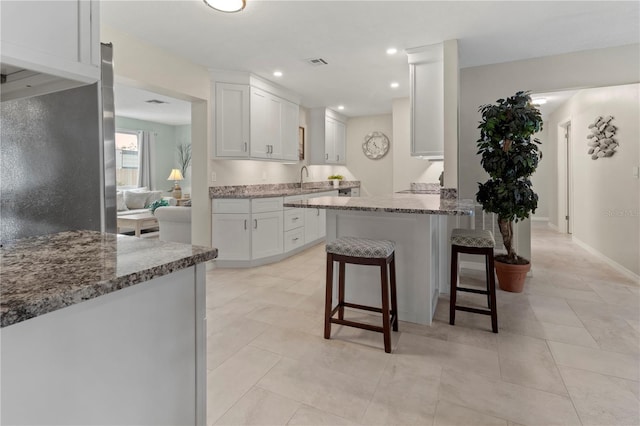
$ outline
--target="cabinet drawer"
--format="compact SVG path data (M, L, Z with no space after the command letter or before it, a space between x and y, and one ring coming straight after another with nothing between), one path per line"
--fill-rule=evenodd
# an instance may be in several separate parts
M284 227L285 231L288 231L304 226L304 209L297 208L293 208L285 211L284 216Z
M279 211L283 210L283 197L275 197L271 198L260 198L251 200L251 213L257 213Z
M284 203L287 203L301 201L305 199L307 197L304 195L292 195L290 196L285 196L284 199ZM285 210L294 209L294 207L284 207Z
M284 248L285 252L287 252L304 245L304 228L299 228L287 231L286 231L284 235Z
M219 213L240 213L242 214L250 212L250 199L213 199L212 204L212 209L214 214Z

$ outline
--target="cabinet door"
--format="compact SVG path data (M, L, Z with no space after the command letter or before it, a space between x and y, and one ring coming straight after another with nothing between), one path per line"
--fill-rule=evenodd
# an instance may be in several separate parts
M345 124L338 121L336 121L334 127L334 144L335 162L338 164L346 164L346 128Z
M336 158L335 143L336 129L337 121L331 118L327 117L325 119L325 163L333 164L337 162Z
M316 208L306 208L305 211L305 243L309 243L315 241L320 237L319 228L319 221L321 210Z
M213 214L213 241L212 246L219 249L218 259L223 260L251 260L251 249L251 237L250 214Z
M268 100L267 121L266 125L267 131L267 142L269 146L268 153L268 158L277 159L282 159L282 155L283 121L283 104L284 100L276 96L268 94Z
M99 4L97 0L77 0L73 1L3 1L0 17L2 63L43 73L87 83L91 83L100 79Z
M283 252L283 211L276 212L260 213L252 215L252 259L257 259L284 253Z
M216 155L219 157L248 157L249 153L249 87L245 85L221 83L216 83Z
M298 139L299 117L299 106L291 102L285 100L282 104L282 157L284 160L295 161L299 161Z
M250 152L250 156L254 158L269 158L270 147L269 138L268 119L269 111L269 97L267 93L261 90L252 87L250 90L250 131L251 137Z

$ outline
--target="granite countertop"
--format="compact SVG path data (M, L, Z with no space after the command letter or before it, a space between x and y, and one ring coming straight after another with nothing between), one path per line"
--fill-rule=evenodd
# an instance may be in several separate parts
M284 203L284 207L318 208L340 210L367 211L420 214L461 215L469 216L474 214L474 204L473 200L442 199L439 194L394 193L394 194L366 197L321 197L303 201Z
M90 231L71 231L7 242L0 250L0 327L4 327L124 288L168 274L217 257L217 249Z
M218 198L234 199L243 198L261 198L285 196L310 194L343 189L360 188L360 181L341 181L338 188L332 187L332 182L326 181L320 182L311 182L303 183L302 187L297 183L274 184L252 185L222 186L209 187L209 194L211 199Z

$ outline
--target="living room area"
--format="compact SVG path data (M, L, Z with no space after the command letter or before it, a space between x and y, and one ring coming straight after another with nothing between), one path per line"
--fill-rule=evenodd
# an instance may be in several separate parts
M115 84L115 123L117 203L117 219L118 233L144 238L158 238L162 240L186 243L191 243L191 104L187 102L120 84Z

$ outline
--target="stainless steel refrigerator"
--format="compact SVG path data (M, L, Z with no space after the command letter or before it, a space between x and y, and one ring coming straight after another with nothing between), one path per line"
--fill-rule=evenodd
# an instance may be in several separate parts
M101 82L29 98L8 100L0 103L0 243L9 240L70 230L93 230L107 232L116 232L115 143L112 55L112 46L102 44L102 71Z

